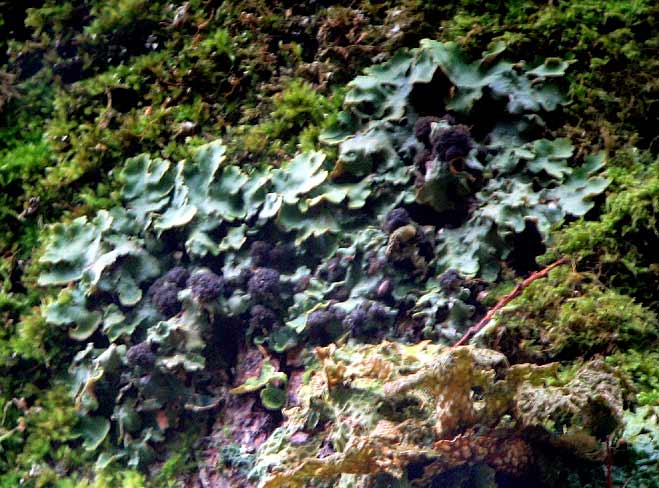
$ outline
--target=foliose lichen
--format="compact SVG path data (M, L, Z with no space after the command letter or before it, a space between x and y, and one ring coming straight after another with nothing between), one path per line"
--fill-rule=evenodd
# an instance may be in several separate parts
M545 443L561 447L566 454L579 457L585 462L603 460L606 454L606 438L622 427L624 383L612 369L597 361L584 364L572 380L560 386L549 386L549 382L557 378L558 364L539 366L527 364L510 366L501 352L471 347L445 348L425 341L410 347L388 341L376 345L330 346L316 350L319 363L309 380L298 391L299 402L285 409L285 421L258 450L252 475L264 487L303 487L307 482L341 484L357 476L365 482L385 475L405 486L426 486L434 479L460 466L483 463L500 473L517 476L534 470L534 451L546 449ZM295 436L307 439L299 445L291 441Z
M227 160L225 147L219 140L199 147L190 158L176 163L143 155L128 159L122 172L121 205L99 213L92 221L84 217L54 226L44 257L41 284L65 287L43 314L52 325L67 328L72 339L86 342L69 368L74 380L73 392L90 452L107 445L99 462L123 461L138 467L154 460L154 446L166 438L168 426L220 405L220 399L205 377L210 363L228 383L230 369L238 348L254 343L277 355L307 344L325 345L349 335L374 342L389 338L455 340L472 322L477 300L465 278L495 279L501 263L513 249L513 237L532 225L545 238L549 227L569 215L583 215L592 205L590 198L604 190L609 181L595 175L605 161L602 155L587 156L583 163L567 164L574 150L568 140L534 139L528 135L546 111L554 110L561 100L542 68L525 70L491 55L473 64L465 63L455 45L424 41L420 48L401 53L352 81L338 125L322 138L340 146L335 166L322 151L303 152L276 168L239 167ZM285 373L271 364L258 377L229 389L234 394L258 394L261 406L274 411L287 404ZM434 87L438 79L453 89L437 91L436 106L442 118L429 120L430 132L417 140L414 128L419 112L417 91ZM480 104L490 100L504 104L508 121L477 127ZM432 146L424 175L413 181L425 139ZM463 357L464 368L477 367L476 356ZM550 75L562 75L567 63Z

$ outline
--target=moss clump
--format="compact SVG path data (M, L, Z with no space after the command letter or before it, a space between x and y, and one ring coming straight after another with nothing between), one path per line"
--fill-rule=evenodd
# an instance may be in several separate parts
M36 384L20 392L24 397L0 398L0 411L3 412L0 425L0 444L6 457L0 459L0 487L18 486L19 484L34 483L38 486L47 486L46 481L57 479L52 466L58 464L69 469L79 466L85 460L75 449L63 444L75 437L74 430L78 417L65 384L57 383L40 392ZM35 486L28 484L24 486Z
M628 374L637 390L637 400L640 405L656 405L659 400L659 353L652 347L645 348L631 349L626 351L617 353L607 358L607 362Z
M608 354L656 340L659 333L659 323L655 314L644 308L630 297L606 288L591 273L577 273L566 267L559 267L551 272L547 279L534 282L517 298L497 315L495 328L489 331L487 342L493 347L503 352L512 362L527 361L542 363L553 360L573 359L579 357L591 357L596 354Z
M595 271L603 282L659 311L657 292L659 288L659 267L656 256L656 250L659 246L659 221L657 217L659 210L659 160L646 166L632 153L632 159L620 154L617 168L613 169L617 190L607 198L602 215L595 221L579 220L558 233L555 247L547 257L551 259L560 254L574 256L581 268ZM629 168L622 168L626 158L632 160Z
M64 479L53 477L46 486L54 486L57 488L143 488L151 486L144 475L133 470L127 470L117 472L99 473L91 479L68 478ZM168 485L159 485L162 486L170 486Z
M322 94L310 83L296 79L291 82L280 92L272 97L273 111L262 123L248 129L244 138L246 150L252 153L273 155L280 154L291 154L299 147L304 150L309 150L316 147L320 131L327 123L328 116L336 114L340 107L342 100L340 92L329 97Z

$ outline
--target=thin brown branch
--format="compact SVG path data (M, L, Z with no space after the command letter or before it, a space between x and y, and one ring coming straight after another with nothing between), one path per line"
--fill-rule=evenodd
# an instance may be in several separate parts
M606 441L606 447L607 451L606 458L606 472L607 488L613 488L612 470L613 462L613 458L611 442L611 437L609 436Z
M501 298L493 308L489 310L487 314L476 324L467 330L463 337L455 343L452 347L463 346L492 319L495 313L505 306L522 293L523 290L536 280L546 277L551 270L568 262L568 257L563 257L539 271L533 273L523 281L515 286L515 288L508 294Z

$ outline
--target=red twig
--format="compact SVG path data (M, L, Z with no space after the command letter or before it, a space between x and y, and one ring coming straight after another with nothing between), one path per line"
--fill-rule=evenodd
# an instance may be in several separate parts
M490 321L496 312L505 306L522 293L522 291L534 281L547 276L550 271L555 268L568 262L568 257L563 257L541 270L533 273L522 282L516 285L514 289L508 294L501 298L497 304L475 325L468 329L461 339L456 342L452 347L460 346L464 345Z
M611 438L608 436L606 443L607 454L606 457L606 474L607 488L613 488L612 472L613 458L611 442Z

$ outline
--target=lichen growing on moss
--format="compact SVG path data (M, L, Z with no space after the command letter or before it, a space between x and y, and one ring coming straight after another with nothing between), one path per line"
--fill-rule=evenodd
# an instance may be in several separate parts
M306 151L274 168L241 167L230 160L226 145L219 140L201 146L178 163L144 154L129 158L120 174L120 204L91 218L84 216L53 227L40 261L44 266L38 284L63 287L55 300L47 300L43 309L47 323L65 329L73 340L82 341L69 367L85 450L100 451L98 463L145 467L158 458L155 447L167 441L171 430L190 416L218 407L240 345L256 343L275 355L298 349L303 359L313 344L328 344L346 334L376 342L383 337L426 336L450 343L471 323L478 301L461 275L493 281L518 236L530 225L544 240L552 223L587 212L610 181L597 175L605 161L602 154L586 156L581 163L568 164L574 149L567 139L537 139L529 134L562 100L545 76L546 64L522 71L508 61L487 56L469 64L455 44L423 40L419 48L398 53L392 61L373 67L351 83L340 120L325 139L340 146L334 171L324 152ZM470 371L490 367L482 362L485 351L473 356L458 348L446 361L460 366L451 383L440 383L442 364L428 365L421 382L440 381L435 393L441 403L447 394L463 399L444 412L438 410L435 429L438 435L456 434L463 424L491 423L469 407L471 389L457 394L460 381L470 388L485 388L486 376ZM435 94L435 106L447 116L430 124L431 161L420 188L411 181L422 142L414 137L414 122L422 108L415 93L429 88L438 77L454 89ZM259 392L260 406L278 412L287 402L284 367L273 375L227 389L232 395ZM510 118L478 126L479 103L503 103ZM440 216L452 212L450 228L442 221L419 225L409 212L420 207ZM568 63L561 63L550 77L563 75ZM456 123L456 116L471 121L473 130ZM494 352L497 364L504 364L506 357ZM212 372L219 380L207 381Z
M374 480L379 474L410 481L408 468L414 465L423 469L410 486L423 486L435 477L468 463L483 463L502 473L519 476L532 469L536 443L541 439L585 460L602 460L605 455L604 440L622 426L623 382L600 360L584 364L571 381L559 386L547 386L547 380L556 379L558 364L540 366L525 364L510 366L500 352L471 347L446 348L425 342L410 346L385 341L377 345L331 346L316 349L319 365L297 393L298 403L285 410L285 422L258 451L252 475L264 488L303 487L310 480L341 485L349 476L360 475ZM535 439L524 435L525 430L535 431Z

